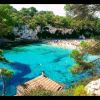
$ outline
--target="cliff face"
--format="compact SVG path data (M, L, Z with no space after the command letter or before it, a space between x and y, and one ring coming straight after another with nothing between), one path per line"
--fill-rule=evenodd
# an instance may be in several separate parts
M14 27L13 30L14 35L18 37L18 38L15 39L21 38L19 39L28 39L37 40L38 39L37 35L40 30L40 27L39 26L34 30L30 28L29 27L28 25L24 25L19 27Z
M59 28L53 27L49 25L50 26L46 26L47 30L46 28L45 30L52 34L55 34L58 30L62 35L65 34L71 34L73 31L73 29L63 28ZM44 30L43 29L43 31L44 31Z
M60 32L62 35L65 34L70 34L74 31L72 29L62 28L56 28L51 26L47 26L41 29L40 25L39 27L38 25L35 30L34 30L28 27L30 26L27 25L23 25L19 27L14 27L13 30L14 35L18 37L18 38L15 39L25 39L38 40L39 39L37 35L40 31L41 32L47 31L51 34L55 34L55 32L60 31Z

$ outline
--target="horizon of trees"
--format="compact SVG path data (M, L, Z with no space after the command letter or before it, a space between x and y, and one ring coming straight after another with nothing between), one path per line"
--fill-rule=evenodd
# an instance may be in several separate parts
M10 39L14 38L14 34L12 32L13 27L16 26L27 25L34 30L37 26L41 26L41 29L48 25L50 25L57 28L68 28L73 29L75 30L72 35L71 39L74 35L75 37L80 35L83 34L88 37L96 35L99 35L100 33L99 26L100 28L100 18L98 18L95 16L93 15L97 12L100 12L100 4L66 4L64 8L66 12L66 16L60 16L56 15L51 11L39 11L34 7L27 8L23 8L19 11L18 11L14 8L8 4L0 4L0 14L1 12L0 21L0 37L5 37ZM46 32L42 33L43 37L44 35L52 38L58 36L56 35L52 37L49 33L45 33ZM65 35L65 36L62 37L70 37L70 36ZM60 37L61 37L63 36L61 34ZM45 36L44 38L46 38Z

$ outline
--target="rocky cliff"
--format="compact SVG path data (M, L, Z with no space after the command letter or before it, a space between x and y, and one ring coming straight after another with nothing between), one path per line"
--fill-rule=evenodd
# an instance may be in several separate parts
M28 27L30 26L26 25L23 25L19 27L14 27L13 30L14 35L19 38L15 38L17 39L27 39L38 40L38 38L37 34L40 32L48 31L50 34L55 34L55 32L59 31L62 35L65 34L70 34L74 31L72 29L62 28L57 28L50 26L50 25L45 27L41 29L40 25L39 27L38 25L34 30Z
M13 30L14 35L17 37L19 37L15 39L19 39L19 38L22 39L28 39L37 40L38 39L37 35L39 31L40 33L40 27L39 26L35 28L37 29L34 30L30 28L29 27L28 25L24 25L19 27L14 27Z

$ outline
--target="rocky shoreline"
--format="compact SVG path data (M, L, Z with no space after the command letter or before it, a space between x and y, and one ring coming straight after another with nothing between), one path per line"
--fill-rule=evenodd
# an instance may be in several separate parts
M96 79L98 80L94 80L87 84L87 87L86 85L85 89L87 92L87 94L89 94L93 96L100 96L100 79Z
M43 41L39 40L31 40L25 39L22 39L18 40L13 40L15 41L10 40L6 40L1 42L0 40L0 49L12 49L10 48L15 47L21 45L25 45L35 43L41 43Z
M0 39L0 49L12 49L10 48L15 47L19 45L25 45L35 43L43 43L58 47L63 48L65 48L68 49L66 48L71 49L77 49L80 44L81 41L85 41L89 42L90 41L94 41L91 39L87 39L83 40L77 39L72 39L74 40L70 39L60 40L61 39L53 40L44 40L46 39L40 40L27 39L13 40L15 41L5 39L4 41L3 39L2 43Z

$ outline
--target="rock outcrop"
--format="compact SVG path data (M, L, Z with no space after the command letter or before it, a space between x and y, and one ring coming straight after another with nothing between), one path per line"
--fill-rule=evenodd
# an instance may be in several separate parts
M88 84L85 88L85 89L87 92L89 94L93 96L100 96L100 79L93 81Z
M34 30L30 28L29 27L28 25L24 25L19 27L14 27L13 29L13 33L16 34L14 35L19 37L19 39L24 39L37 40L38 39L37 35L39 31L40 33L40 27L39 26L35 28L37 29ZM17 37L17 39L18 39L18 38Z
M73 31L73 29L63 28L59 28L53 27L49 25L45 27L47 28L46 31L47 31L51 33L51 34L55 34L57 32L55 31L59 31L63 34L62 35L67 33L71 34Z
M18 40L23 39L27 39L31 40L29 39L33 40L37 40L38 38L37 34L40 32L43 33L41 32L47 31L51 34L55 34L57 31L61 33L62 35L67 33L71 34L73 31L72 29L62 28L56 28L49 25L43 28L42 28L39 26L37 26L34 30L28 27L30 26L27 25L23 25L19 27L14 27L13 30L14 35L18 37L17 39L20 39Z

